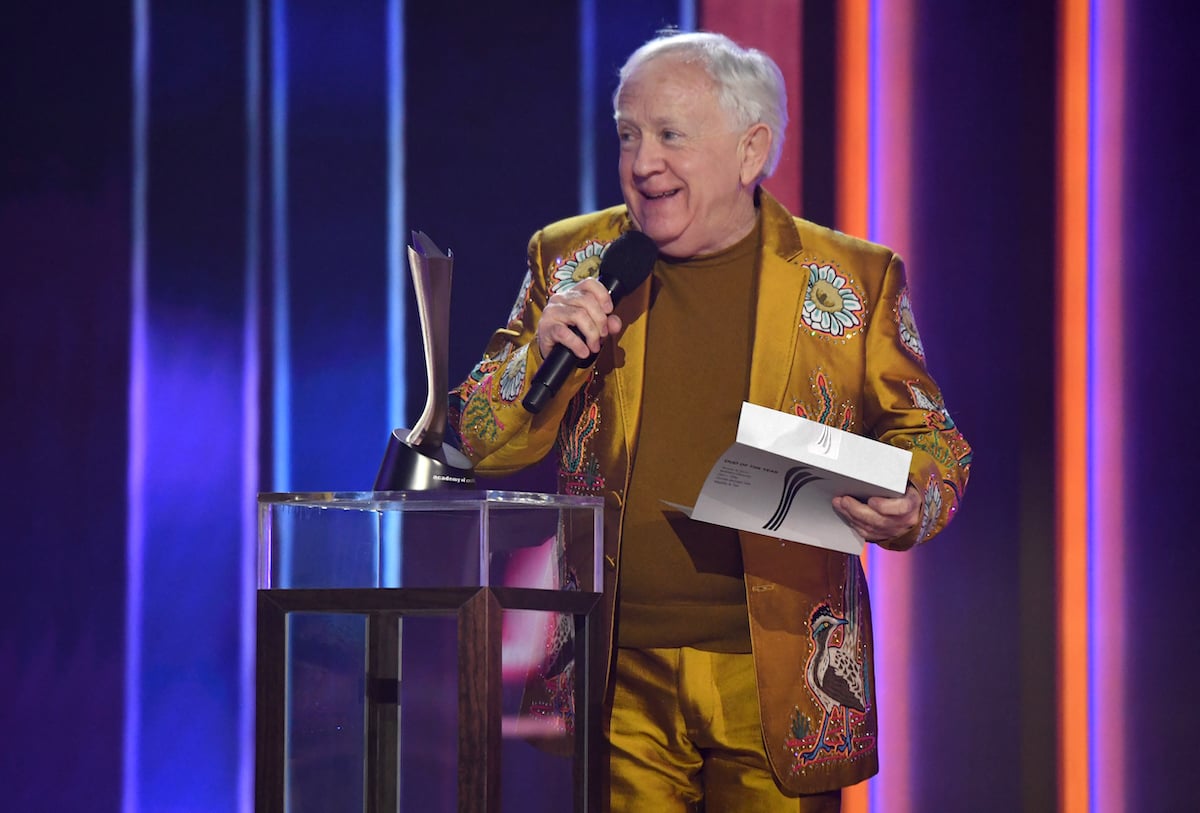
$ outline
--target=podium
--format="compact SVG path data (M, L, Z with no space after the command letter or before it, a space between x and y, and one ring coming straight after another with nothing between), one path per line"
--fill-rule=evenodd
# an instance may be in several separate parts
M256 708L256 810L262 813L322 811L498 813L502 811L599 811L599 714L603 665L599 663L597 609L602 588L602 499L507 491L436 491L261 494L259 500ZM546 684L559 689L554 702L530 702Z

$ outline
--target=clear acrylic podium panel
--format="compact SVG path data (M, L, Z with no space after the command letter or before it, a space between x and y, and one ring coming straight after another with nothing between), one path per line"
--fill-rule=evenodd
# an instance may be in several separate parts
M592 608L602 584L602 501L596 498L486 491L263 494L259 500L260 639L273 635L264 631L264 606L287 608L272 623L281 628L282 673L260 660L260 704L282 708L282 799L266 804L260 787L258 808L303 813L310 811L562 811L586 808L579 795L582 741L536 714L521 713L527 675L544 666L548 643L556 632L580 630L581 607ZM492 802L463 796L481 792L463 776L475 770L475 746L463 732L490 730L484 721L460 719L466 714L499 716L490 762ZM464 618L485 618L463 606L484 607L474 590L484 587L498 623L492 644L463 643ZM474 675L468 670L498 672L488 703L464 706L463 693L476 691ZM260 722L259 749L280 749L273 736L266 744ZM550 750L530 744L541 735L556 743ZM258 760L279 759L277 754L259 753ZM497 665L487 665L490 645Z

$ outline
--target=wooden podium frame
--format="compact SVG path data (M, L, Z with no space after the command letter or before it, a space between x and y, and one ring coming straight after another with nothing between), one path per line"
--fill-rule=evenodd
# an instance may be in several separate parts
M600 593L501 587L427 588L262 589L258 591L256 713L256 812L284 813L287 648L287 616L293 612L353 614L367 616L366 691L367 727L367 813L392 813L398 806L397 762L399 745L398 658L400 619L407 616L452 615L457 619L458 681L458 813L500 813L501 666L501 614L504 609L558 612L573 615L576 640L574 806L576 813L600 813L600 698L603 671L598 668L598 645L594 615L599 603Z

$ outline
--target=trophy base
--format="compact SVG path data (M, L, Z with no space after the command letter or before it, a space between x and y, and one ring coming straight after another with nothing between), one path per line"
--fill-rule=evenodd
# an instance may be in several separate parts
M406 440L409 429L395 429L391 435L374 486L374 491L425 490L475 488L475 479L470 460L453 446L443 443L438 447L413 446Z

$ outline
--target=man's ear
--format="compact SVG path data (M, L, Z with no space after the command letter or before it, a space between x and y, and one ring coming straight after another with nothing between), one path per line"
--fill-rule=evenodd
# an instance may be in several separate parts
M741 164L740 178L744 185L751 186L757 183L763 174L769 156L772 143L772 135L768 126L762 123L758 123L749 128L743 135L739 145L739 157Z

